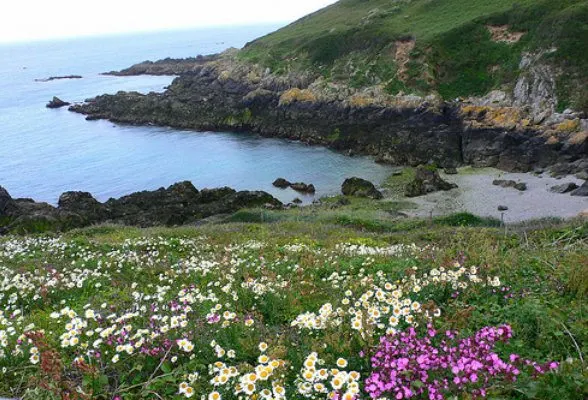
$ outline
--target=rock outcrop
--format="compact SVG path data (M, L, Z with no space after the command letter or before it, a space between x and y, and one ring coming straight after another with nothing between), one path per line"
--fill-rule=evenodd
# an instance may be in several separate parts
M520 191L526 191L527 187L526 183L521 182L517 182L513 180L503 180L497 179L492 182L493 185L498 186L505 188L513 188Z
M383 197L382 193L376 189L375 185L369 181L357 177L353 177L345 180L342 186L342 193L347 196L363 197L367 198L378 199L384 198Z
M317 191L316 190L313 184L308 184L301 182L295 182L297 183L292 183L290 184L290 188L298 192L306 194L313 194Z
M577 120L543 127L531 124L522 109L514 106L512 97L504 100L504 107L477 102L444 102L438 96L388 95L380 88L355 89L326 82L321 78L304 73L277 75L259 66L243 62L231 51L210 58L187 62L180 70L181 74L164 93L141 94L134 92L121 92L89 99L86 103L72 106L70 110L87 115L87 119L107 119L114 122L170 126L184 129L250 131L264 136L289 138L360 154L374 155L379 162L397 165L435 164L440 167L454 167L465 164L481 167L496 167L509 171L529 171L537 167L544 168L558 163L569 165L577 173L576 161L585 159L588 151L588 134L583 134ZM151 64L142 63L120 73L126 75L149 73Z
M111 199L103 203L96 200L89 192L65 192L60 196L57 208L45 203L38 203L30 199L13 199L4 188L0 187L0 233L9 231L24 232L33 232L41 230L66 230L101 223L114 223L144 227L165 225L172 226L190 224L214 215L233 213L242 208L264 206L269 205L275 208L281 208L283 204L267 193L260 191L244 191L238 192L231 188L205 189L199 191L189 182L182 182L153 191L138 192L116 199Z
M168 58L156 61L145 61L134 65L120 71L111 71L103 75L122 76L153 75L157 76L166 75L177 75L193 71L196 67L211 61L215 61L220 56L216 55L198 55L200 56L183 59L178 59Z
M554 186L553 185L550 189L551 192L563 194L568 193L578 188L578 185L572 182L571 182L563 184Z
M588 196L588 181L585 181L580 187L571 192L571 195L574 196L580 196L584 197Z
M287 180L283 178L278 178L273 182L272 186L277 187L283 189L290 187L291 183Z
M55 96L54 96L52 100L47 103L46 107L49 108L54 109L59 108L70 105L70 103L68 102L66 102Z
M447 191L458 187L456 184L447 182L441 178L437 170L429 167L419 166L416 170L414 180L408 184L405 190L405 197L416 197L439 191Z
M35 82L48 82L56 80L73 79L82 79L82 76L78 75L67 75L63 76L53 76L48 78L42 79L35 79Z

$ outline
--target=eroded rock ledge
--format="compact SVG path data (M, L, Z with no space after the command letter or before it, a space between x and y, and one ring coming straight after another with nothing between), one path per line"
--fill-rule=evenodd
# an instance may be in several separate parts
M191 224L208 217L215 215L232 213L242 208L260 206L281 207L282 203L264 191L236 191L228 187L198 190L190 182L184 181L159 190L138 192L116 199L111 199L103 203L97 201L89 192L66 192L61 195L57 207L27 199L13 199L6 190L0 186L0 233L15 232L33 232L47 230L65 230L87 226L99 223L113 223L143 227L158 226L171 226Z
M513 104L512 99L483 98L447 102L434 95L424 97L405 95L389 96L379 87L355 89L329 82L309 74L294 74L278 76L258 66L240 62L232 51L210 60L191 64L186 68L176 61L175 67L181 74L164 93L143 95L135 92L99 96L69 109L86 115L88 119L108 119L114 122L143 125L151 124L201 130L252 131L268 137L282 137L375 156L382 162L399 165L414 165L433 163L442 167L453 167L465 164L482 167L496 167L509 171L524 171L556 165L567 173L579 172L586 168L588 132L580 116L571 114L534 120L523 107ZM140 64L120 74L143 73Z

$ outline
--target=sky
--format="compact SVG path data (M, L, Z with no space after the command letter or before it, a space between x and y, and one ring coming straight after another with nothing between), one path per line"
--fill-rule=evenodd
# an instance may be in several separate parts
M280 22L291 22L309 13L336 2L336 0L99 0L95 1L69 0L52 1L48 0L9 0L0 5L0 42L18 42L82 36L94 36L121 33L155 31L216 26L262 24Z

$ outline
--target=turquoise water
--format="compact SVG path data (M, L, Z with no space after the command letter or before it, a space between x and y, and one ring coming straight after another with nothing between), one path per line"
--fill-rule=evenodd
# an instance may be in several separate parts
M161 91L171 82L172 77L121 77L101 76L101 72L121 69L143 60L170 57L186 57L217 52L229 47L241 47L248 41L273 30L276 26L212 29L72 40L0 46L0 183L15 197L29 197L54 204L62 192L70 190L89 191L102 201L140 190L151 190L183 180L191 180L197 188L227 186L242 190L266 190L287 203L299 195L293 191L276 189L270 184L278 177L315 184L318 196L337 193L343 180L350 176L359 176L379 183L390 170L363 157L349 158L327 149L279 139L264 139L252 134L183 131L158 127L139 127L116 125L106 121L86 121L83 116L69 112L64 108L52 111L44 106L54 95L70 102L79 102L99 94L128 90L144 92ZM36 82L34 80L61 75L82 75L83 79ZM305 196L304 201L310 201L313 197Z

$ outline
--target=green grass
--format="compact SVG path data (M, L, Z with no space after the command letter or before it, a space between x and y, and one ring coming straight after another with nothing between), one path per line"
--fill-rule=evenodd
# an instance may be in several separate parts
M491 1L479 0L342 0L247 45L239 55L244 59L268 66L276 73L298 70L314 71L332 80L348 82L353 88L383 83L390 94L405 91L424 94L435 90L448 99L460 96L481 95L493 89L512 85L518 74L518 65L523 51L541 52L553 47L557 50L544 58L544 62L551 63L559 73L558 86L559 110L571 105L580 110L587 110L588 96L585 83L588 79L586 68L588 47L588 0L495 0ZM416 40L416 46L411 55L407 77L400 79L396 74L398 69L394 59L393 42L408 38ZM519 43L511 44L492 42L486 28L487 24L507 24L512 31L526 32Z
M240 212L233 218L241 222L195 227L145 229L110 226L100 226L71 231L52 241L41 241L39 236L0 238L0 272L4 278L19 275L19 279L0 282L0 333L11 326L17 332L7 338L0 361L0 395L36 399L59 399L71 388L79 388L88 397L97 399L186 398L177 392L181 382L189 382L189 374L197 373L201 376L190 383L196 398L212 392L208 367L219 359L241 371L252 371L257 362L259 342L268 342L267 355L287 363L280 376L270 379L285 386L290 398L301 398L294 383L306 356L315 350L328 368L341 356L365 378L370 365L358 355L361 350L369 352L377 342L378 331L362 336L350 329L347 317L341 325L319 330L307 330L291 326L291 322L304 312L316 312L326 302L339 307L348 289L357 296L382 281L395 282L436 269L478 268L480 278L499 276L501 285L494 287L470 283L457 290L449 285L433 284L417 293L405 292L422 303L439 307L442 315L433 321L438 330L459 329L466 336L487 325L511 324L515 335L509 344L499 347L499 356L507 358L510 352L539 361L555 360L563 363L558 371L536 378L524 371L515 383L502 382L489 389L489 399L584 399L587 393L586 357L588 338L586 323L588 284L588 223L580 221L543 220L520 225L507 230L495 227L498 222L464 214L429 220L397 220L395 229L367 229L354 223L339 225L323 221L332 217L326 208L311 218L301 209L286 214L300 218L258 222L242 222L259 211ZM101 359L86 356L100 332L95 329L113 324L107 315L127 315L126 326L133 335L138 328L152 330L149 315L180 315L170 306L182 288L191 288L206 296L191 298L186 326L171 329L148 346L163 346L164 340L189 339L196 347L186 353L173 344L171 350L154 356L115 350L115 345L100 344ZM62 347L60 337L71 317L49 317L68 306L88 325L82 329L79 345ZM345 214L350 218L364 211L364 224L381 224L367 216L372 212L395 210L402 205L358 200L347 206L356 210ZM390 254L364 255L346 252L337 246L343 243L375 249L401 244L415 244L418 250L396 250ZM238 317L226 325L205 323L205 317L216 305ZM43 338L15 342L26 325L30 332L43 328ZM44 364L30 364L31 346L39 347ZM212 340L226 351L235 350L235 359L217 355L211 344ZM231 387L216 387L226 398L233 398ZM97 321L85 316L88 309L102 316ZM79 355L85 361L81 367L71 363ZM454 392L455 399L468 399L465 393ZM246 317L254 320L251 328L243 324ZM244 286L244 282L258 282L256 288ZM15 310L22 312L22 318L11 317ZM111 361L114 354L121 355L117 362Z

